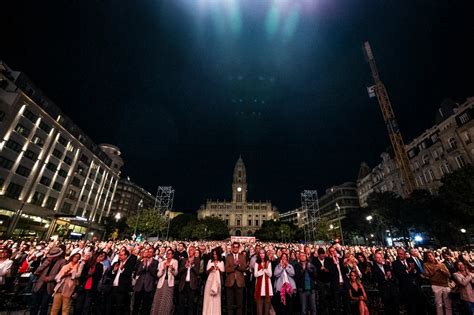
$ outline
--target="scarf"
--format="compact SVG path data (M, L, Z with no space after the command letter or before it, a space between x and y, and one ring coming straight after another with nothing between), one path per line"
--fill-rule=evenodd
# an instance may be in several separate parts
M286 282L282 285L280 293L281 301L284 304L282 305L286 305L286 294L291 295L289 296L293 295L294 291L294 290L291 286L289 282Z
M266 297L270 296L269 290L270 286L270 280L266 273L264 273L263 276L257 277L256 279L256 283L255 298L258 302L261 298L261 290L263 278L265 281L265 295ZM262 264L258 264L258 270L259 270L266 269L260 265Z

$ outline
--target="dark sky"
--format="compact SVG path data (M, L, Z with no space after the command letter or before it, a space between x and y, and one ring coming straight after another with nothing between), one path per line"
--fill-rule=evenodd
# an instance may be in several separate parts
M379 162L379 154L390 145L378 104L367 96L366 88L372 80L361 48L365 39L370 41L406 142L432 125L438 107L445 97L461 102L474 94L474 9L471 1L361 0L178 0L29 1L13 0L2 3L0 47L0 58L15 70L23 71L97 143L111 143L120 147L125 161L124 174L153 193L158 185L171 185L176 189L175 210L194 211L208 198L230 199L233 166L240 153L247 167L250 200L271 200L282 212L299 206L299 193L304 189L318 189L321 193L330 186L355 180L361 160L372 166Z

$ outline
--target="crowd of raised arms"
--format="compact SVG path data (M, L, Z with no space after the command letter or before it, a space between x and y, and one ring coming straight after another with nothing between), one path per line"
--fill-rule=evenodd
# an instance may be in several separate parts
M445 248L435 249L388 247L342 246L338 242L328 245L309 245L290 243L242 243L227 241L162 242L104 241L65 241L37 242L2 240L0 244L0 311L8 298L29 297L22 301L31 314L139 314L206 314L342 314L474 314L474 253L470 251L456 251Z

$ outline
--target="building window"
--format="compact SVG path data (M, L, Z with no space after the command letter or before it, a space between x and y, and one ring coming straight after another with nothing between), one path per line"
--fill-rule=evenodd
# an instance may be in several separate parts
M50 126L43 121L41 121L39 125L39 128L46 132L47 133L49 133L51 130L51 126Z
M462 133L462 137L464 141L466 144L470 144L471 143L471 139L469 134L466 130L466 132Z
M464 167L466 164L463 157L460 155L455 158L458 166L460 168Z
M36 135L33 138L32 142L40 147L43 147L44 145L44 140L40 137Z
M58 140L58 142L64 146L65 147L66 147L68 142L67 139L62 136L60 136Z
M35 123L37 119L37 116L27 109L26 108L23 114L24 118L25 117L32 122Z
M0 157L0 167L4 168L8 170L10 170L12 167L14 163L14 162L10 160L3 157Z
M25 137L29 137L28 136L30 132L30 130L24 126L20 124L17 124L16 128L15 126L15 131Z
M80 161L87 165L89 161L89 159L86 155L82 154L80 158Z
M18 143L10 139L6 142L5 146L18 153L21 152L22 146Z
M58 171L58 175L64 178L65 177L67 176L67 171L63 169L61 169Z
M74 177L71 182L71 186L72 185L76 187L80 188L81 182L79 178L75 177Z
M457 148L457 142L455 138L453 137L449 139L449 144L451 149L453 149L453 150Z
M252 226L252 220L248 220L248 226Z
M21 165L19 165L16 170L16 174L26 177L28 177L31 171L32 170Z
M50 209L54 210L55 205L57 201L57 199L53 197L49 196L51 197L48 197L47 202L46 201L45 207Z
M240 226L241 222L240 218L239 220L238 218L236 221L236 226Z
M55 171L57 170L57 165L51 162L49 162L48 164L47 162L46 168L54 172Z
M259 220L255 220L255 226L259 226Z
M29 159L34 161L35 159L36 161L37 156L38 155L34 152L30 150L26 150L24 154L25 157Z
M71 165L72 163L72 159L70 157L66 156L64 158L64 163L68 164L66 165Z
M40 192L36 191L33 196L31 200L31 203L35 205L41 206L42 203L44 199L45 196L46 195Z
M431 168L427 171L429 171L430 176L433 182L434 179L435 181L436 179L435 175L432 169Z
M440 159L439 158L439 155L437 151L435 149L432 153L433 158L436 160Z
M60 151L56 149L54 149L52 153L52 155L59 159L61 159L62 155L61 151Z
M451 174L452 170L448 162L443 163L445 164L445 168L449 174L450 172Z
M70 203L66 202L64 202L61 208L61 211L65 213L70 213L70 212L72 205Z
M242 202L242 194L238 193L236 197L237 197L236 200L238 202Z
M428 155L424 155L422 158L423 165L425 165L429 164L429 157Z
M469 115L467 112L465 113L460 116L459 117L461 123L463 124L469 121Z
M49 187L51 183L51 179L45 176L44 176L40 179L40 183L44 185Z
M5 196L10 198L17 199L18 199L20 195L23 188L23 186L14 183L10 183L6 191Z
M229 219L226 219L225 221L226 225L229 225Z

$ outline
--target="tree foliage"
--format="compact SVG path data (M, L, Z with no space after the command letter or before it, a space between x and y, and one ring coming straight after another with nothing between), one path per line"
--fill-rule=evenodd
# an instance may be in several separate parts
M214 217L197 220L196 217L190 214L183 214L174 218L170 223L170 228L169 235L177 239L215 240L221 240L229 237L229 229L223 220Z
M257 239L264 241L293 241L300 240L305 237L301 230L292 224L286 222L282 222L278 220L268 220L264 221L260 228L254 234Z
M143 209L138 213L134 215L127 217L127 225L134 230L137 225L137 234L141 233L147 236L160 235L167 227L167 221L165 217L161 215L156 209L150 208L148 209Z

